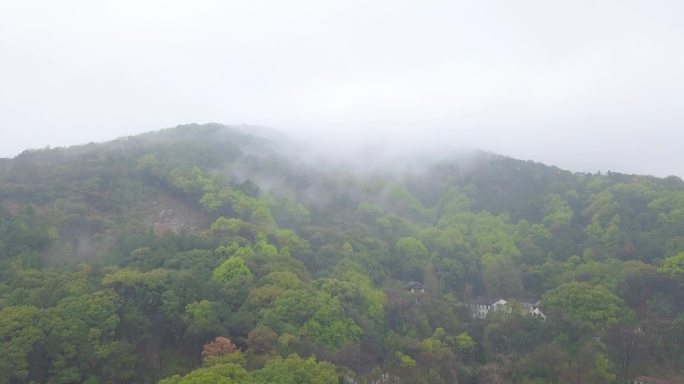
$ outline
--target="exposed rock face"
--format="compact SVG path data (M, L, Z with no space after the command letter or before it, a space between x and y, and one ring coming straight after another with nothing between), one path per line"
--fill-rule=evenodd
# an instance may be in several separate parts
M171 232L174 233L195 233L211 224L210 217L199 209L182 200L169 195L160 193L155 200L148 203L140 209L145 213L141 218L146 225L153 230L155 234L160 235Z

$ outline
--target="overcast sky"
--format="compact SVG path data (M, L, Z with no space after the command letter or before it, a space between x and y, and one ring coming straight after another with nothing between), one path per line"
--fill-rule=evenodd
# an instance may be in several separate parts
M328 146L352 145L391 136L391 145L474 147L581 171L611 170L661 175L684 174L684 1L377 1L301 1L45 0L0 0L0 157L13 157L24 149L87 143L193 122L249 123L304 134Z

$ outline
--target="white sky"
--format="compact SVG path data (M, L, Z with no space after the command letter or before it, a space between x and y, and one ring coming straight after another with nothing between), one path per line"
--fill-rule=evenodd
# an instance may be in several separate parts
M386 142L399 146L469 146L584 171L606 170L684 176L684 59L684 1L378 1L337 1L67 0L0 0L0 156L13 157L24 149L102 141L126 135L193 122L210 122L258 124L307 135L325 147L349 146L390 137Z

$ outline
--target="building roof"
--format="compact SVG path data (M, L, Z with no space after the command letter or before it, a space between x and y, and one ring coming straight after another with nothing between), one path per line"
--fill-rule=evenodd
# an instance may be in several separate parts
M407 289L424 289L425 287L422 283L415 281L411 281L404 286Z

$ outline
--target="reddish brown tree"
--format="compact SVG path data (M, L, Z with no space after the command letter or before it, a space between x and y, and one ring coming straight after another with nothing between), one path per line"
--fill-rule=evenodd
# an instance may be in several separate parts
M212 341L208 343L203 346L202 355L202 359L215 356L220 356L239 351L239 349L233 344L229 338L218 336Z

